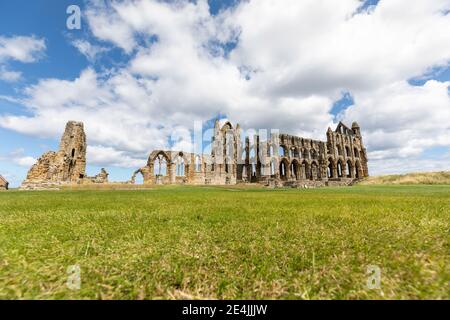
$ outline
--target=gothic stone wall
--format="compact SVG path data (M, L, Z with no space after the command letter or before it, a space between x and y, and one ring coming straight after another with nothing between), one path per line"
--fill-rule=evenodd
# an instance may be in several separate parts
M268 141L264 141L257 135L243 139L239 124L234 128L230 122L221 124L216 120L213 134L211 155L196 154L170 151L156 150L151 153L146 166L136 171L131 179L131 183L135 183L136 175L141 174L145 184L212 184L219 185L243 183L258 183L271 186L309 187L331 185L348 185L357 180L368 176L366 149L364 147L358 123L353 123L351 129L340 122L334 131L329 128L327 132L327 141L321 141L283 134L271 136Z

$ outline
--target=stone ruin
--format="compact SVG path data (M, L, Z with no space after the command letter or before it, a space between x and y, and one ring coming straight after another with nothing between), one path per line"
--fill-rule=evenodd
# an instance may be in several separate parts
M211 146L211 154L196 154L177 151L156 150L151 153L145 166L135 171L129 183L135 183L137 175L142 175L143 183L148 185L169 184L226 185L254 183L272 187L292 187L305 188L314 187L350 185L359 180L369 176L367 153L364 146L359 125L355 121L350 129L340 121L335 130L328 128L326 141L322 141L284 134L273 134L268 137L264 137L254 134L244 137L239 125L234 126L228 121L222 123L216 120Z
M1 174L0 176L0 190L8 190L9 183L8 182Z
M137 176L141 174L144 185L183 184L206 185L229 185L254 183L272 187L294 187L301 188L348 185L369 176L367 153L363 143L360 127L355 121L350 128L340 121L335 130L328 128L325 141L316 140L285 134L271 134L268 138L254 134L244 137L239 124L235 127L228 121L221 123L216 120L211 145L211 154L197 154L178 151L155 150L151 153L145 166L135 171L129 181L122 184L135 184ZM108 183L108 173L103 169L94 177L86 177L86 152L87 146L83 123L71 121L67 123L58 152L51 151L42 155L29 171L26 179L22 184L21 189L58 189L61 185L92 184L101 184Z
M31 168L28 173L26 179L22 184L20 189L47 189L58 188L63 185L94 183L104 183L108 182L108 174L103 168L98 175L91 177L86 176L86 151L87 147L86 136L84 130L84 126L82 122L69 121L66 125L60 144L58 152L51 151L44 153Z

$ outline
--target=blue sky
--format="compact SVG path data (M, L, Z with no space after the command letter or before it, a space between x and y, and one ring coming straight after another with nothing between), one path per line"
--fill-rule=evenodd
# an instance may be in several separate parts
M113 180L127 180L135 167L122 165L126 159L138 165L153 148L170 147L170 134L177 130L193 130L186 121L202 120L206 130L216 117L227 117L250 128L279 128L283 131L324 139L325 129L340 120L351 122L356 119L363 127L369 152L372 156L371 171L379 174L419 170L449 169L449 125L445 124L450 108L448 93L450 49L446 44L447 36L436 31L448 22L448 9L438 1L423 2L420 14L395 18L398 8L390 8L386 1L345 1L333 10L313 2L309 6L290 1L283 5L260 1L198 1L179 5L149 2L158 15L135 8L126 1L116 6L100 5L96 7L91 1L18 0L0 2L0 40L9 41L18 37L44 41L45 48L30 53L34 61L24 61L9 53L2 57L0 44L0 73L21 74L15 81L0 80L0 171L15 187L23 180L31 162L47 150L56 150L65 120L85 121L93 148L87 174L94 174L106 166ZM68 30L66 8L74 3L82 9L82 30ZM45 93L62 102L60 111L45 99ZM92 57L75 45L78 41L92 49ZM397 162L412 159L418 164L401 168ZM119 122L124 139L112 138ZM139 131L150 136L131 143ZM110 28L121 32L101 29L103 24L111 17ZM437 24L422 24L432 15ZM423 127L430 138L419 138ZM390 9L394 20L386 21L386 14ZM104 130L96 117L104 115ZM142 104L133 100L133 95L143 97ZM139 14L146 15L142 23L137 25ZM374 18L382 36L373 29ZM120 14L126 10L135 20ZM342 39L333 45L328 39ZM401 111L398 116L391 112L396 108ZM392 166L382 165L389 160ZM179 35L182 40L173 42ZM410 142L407 146L401 140Z
M20 91L43 78L54 78L70 80L76 78L83 69L89 66L99 71L126 63L128 59L119 48L113 48L93 64L71 44L70 40L81 37L85 37L96 43L95 38L91 37L86 27L79 30L68 30L66 26L67 15L66 10L69 5L78 5L83 11L86 1L68 0L42 0L36 1L18 0L16 1L1 1L0 6L0 36L11 37L18 35L33 35L40 38L45 38L46 50L44 57L37 63L22 63L18 61L11 61L7 63L11 69L22 72L24 76L21 82L12 84L0 80L0 96L20 97ZM0 147L0 174L6 174L12 186L16 187L25 178L28 167L18 165L8 159L12 154L26 152L26 155L36 159L46 151L58 149L59 140L55 138L51 139L22 134L0 127L1 142ZM26 115L30 114L22 105L5 100L0 100L0 114ZM209 0L211 14L216 14L220 11L236 4L234 0L226 1ZM110 179L115 180L127 180L130 176L130 168L113 167L110 171ZM101 166L89 165L87 169L89 175L94 175L100 170ZM205 121L205 130L213 126L213 120ZM82 24L87 23L82 16ZM219 113L216 118L224 118Z

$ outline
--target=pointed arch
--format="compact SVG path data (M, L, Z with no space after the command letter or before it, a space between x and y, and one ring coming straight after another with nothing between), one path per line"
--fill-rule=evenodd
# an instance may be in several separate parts
M272 159L270 163L270 175L273 176L276 174L276 160L274 159Z
M167 174L168 159L166 154L162 152L159 152L155 157L153 161L153 167L154 175L157 176L166 176Z
M176 163L176 176L185 176L185 163L184 159L183 154L179 153L176 159L175 165Z
M283 180L287 180L287 179L289 175L289 163L285 158L280 162L280 166L279 170L280 174L280 178Z
M335 178L334 167L334 162L332 158L329 158L328 161L327 171L327 175L329 179L334 178Z
M195 158L195 172L201 172L201 168L202 164L201 161L201 157L198 155L196 155Z
M338 177L343 177L343 167L342 162L340 159L337 164L337 173Z
M346 164L347 168L347 177L349 178L353 178L353 171L354 173L353 169L353 165L349 159Z
M350 147L349 146L345 146L346 156L347 157L351 157L352 156Z
M279 148L279 156L284 157L288 156L287 148L283 145L280 145Z

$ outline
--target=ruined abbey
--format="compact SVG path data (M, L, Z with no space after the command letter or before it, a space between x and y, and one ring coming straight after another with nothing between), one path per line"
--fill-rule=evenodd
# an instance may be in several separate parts
M145 184L175 184L220 185L244 183L259 183L267 186L278 187L288 186L295 187L312 187L334 185L348 185L357 180L368 176L367 155L363 142L359 125L355 121L350 128L340 122L334 131L329 128L327 132L327 141L319 141L286 134L271 134L267 139L256 135L243 137L239 124L235 127L229 122L221 123L216 120L211 147L211 154L204 155L182 152L157 150L152 152L149 157L146 166L136 171L130 181L134 182L136 175L141 174Z
M137 175L142 175L143 183L147 185L178 184L211 185L228 185L256 183L272 187L315 187L335 185L348 185L360 179L368 176L367 155L363 142L359 125L355 121L350 128L340 122L335 130L328 128L326 141L315 140L284 134L272 133L266 137L254 134L244 136L239 124L235 127L228 121L223 122L216 120L209 154L196 154L187 152L158 150L151 152L146 165L134 172L128 184L135 184ZM86 176L86 152L87 146L83 123L71 121L67 123L58 152L46 152L29 171L26 179L20 189L44 189L73 184L101 184L108 183L108 174L103 168L98 175L91 177Z

